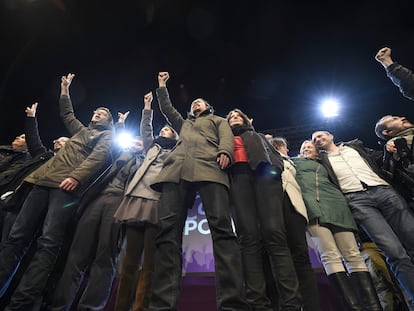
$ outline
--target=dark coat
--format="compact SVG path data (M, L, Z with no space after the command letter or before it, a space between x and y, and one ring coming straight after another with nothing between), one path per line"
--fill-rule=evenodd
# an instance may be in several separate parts
M10 191L14 191L15 193L4 201L0 202L1 208L9 210L15 210L20 207L29 191L31 187L29 187L30 184L26 183L23 185L24 178L51 158L54 154L52 151L47 149L42 143L39 134L37 120L33 117L26 117L25 122L25 137L28 150L28 155L30 155L24 162L15 167L12 166L13 169L8 171L13 173L12 179L8 179L6 178L1 180L2 182L9 181L1 189L2 193Z
M401 93L406 97L414 101L414 75L412 71L408 69L397 63L393 63L393 64L387 67L386 70L388 76L397 87L399 87Z
M14 151L11 146L0 146L0 195L12 189L13 189L12 183L16 176L20 172L25 169L26 164L31 158L29 152L25 151Z

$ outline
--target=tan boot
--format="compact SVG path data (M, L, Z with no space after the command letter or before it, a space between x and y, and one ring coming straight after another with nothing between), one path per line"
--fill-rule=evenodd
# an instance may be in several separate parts
M152 290L152 280L153 272L151 271L146 270L142 270L140 274L140 277L137 286L135 297L135 302L133 307L133 311L145 311L149 310L149 306Z

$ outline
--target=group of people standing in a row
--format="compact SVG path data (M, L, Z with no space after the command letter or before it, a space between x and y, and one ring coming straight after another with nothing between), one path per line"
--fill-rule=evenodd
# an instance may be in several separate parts
M390 269L409 297L414 301L414 215L408 204L414 192L413 148L414 126L403 117L385 116L376 123L376 135L388 140L385 153L367 148L358 140L336 145L330 132L318 131L302 144L299 157L289 158L286 139L258 134L247 114L236 108L224 118L215 115L212 106L201 97L193 101L187 118L183 118L171 103L167 88L168 72L159 72L156 94L160 109L167 123L155 137L153 131L152 93L145 94L139 136L135 137L132 146L126 150L118 149L113 142L113 133L121 130L130 112L118 113L118 121L114 127L110 110L102 106L96 109L87 127L75 117L69 93L74 74L69 74L61 78L60 114L71 136L55 139L53 151L48 150L40 140L36 118L37 103L26 108L25 133L17 137L11 146L0 146L0 188L2 211L2 240L0 248L0 297L12 292L6 310L71 310L103 310L107 302L115 275L118 257L125 237L125 255L122 260L114 310L177 310L182 272L182 235L188 209L192 207L196 194L200 195L209 225L213 244L217 310L321 310L317 284L309 258L306 231L315 244L327 275L341 297L346 310L383 310L384 301L380 301L355 237L360 227L385 255ZM408 69L392 62L390 49L384 47L375 58L383 64L392 80L409 98L414 92L414 77ZM276 285L277 299L269 293L269 272ZM232 218L237 232L233 233Z

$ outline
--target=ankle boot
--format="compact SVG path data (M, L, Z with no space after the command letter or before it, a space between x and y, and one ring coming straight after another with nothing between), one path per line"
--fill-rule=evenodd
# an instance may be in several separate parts
M377 293L370 275L369 272L352 272L351 275L351 279L355 289L358 293L363 306L364 310L371 311L382 311L382 307L378 298Z
M142 270L140 274L140 277L137 284L137 288L135 296L135 302L133 307L133 311L147 311L149 306L151 294L152 292L152 280L153 272L148 270Z
M353 287L351 281L346 272L339 272L328 275L328 278L330 282L335 288L341 299L345 305L347 310L357 311L361 311L363 310L358 300L358 296Z
M117 293L115 302L114 311L129 311L134 300L136 287L137 283L137 279L139 279L140 271L135 271L135 273L131 273L127 271L122 270L121 274Z

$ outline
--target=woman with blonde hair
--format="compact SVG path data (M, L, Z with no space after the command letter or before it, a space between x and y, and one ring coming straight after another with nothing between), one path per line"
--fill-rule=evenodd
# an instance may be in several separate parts
M300 156L292 159L296 166L296 179L300 186L309 217L308 231L319 252L321 260L328 278L337 290L349 310L382 310L367 267L360 253L354 234L358 230L348 206L346 199L338 188L329 180L328 173L324 166L320 163L318 151L312 141L303 141L300 150Z

